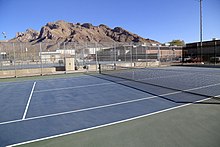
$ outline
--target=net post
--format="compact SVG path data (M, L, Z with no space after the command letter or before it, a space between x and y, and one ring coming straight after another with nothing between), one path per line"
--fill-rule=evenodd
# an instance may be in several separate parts
M101 75L101 64L98 64L99 75L100 73Z
M116 63L114 63L114 70L116 70Z

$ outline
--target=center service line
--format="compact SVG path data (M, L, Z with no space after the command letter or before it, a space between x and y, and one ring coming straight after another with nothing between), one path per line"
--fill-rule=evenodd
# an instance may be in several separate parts
M29 106L31 100L34 90L36 83L37 82L34 82L30 95L25 109L22 119L23 121L26 117L26 116Z

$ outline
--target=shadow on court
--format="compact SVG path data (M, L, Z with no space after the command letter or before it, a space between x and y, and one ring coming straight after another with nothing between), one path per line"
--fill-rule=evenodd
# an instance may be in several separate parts
M139 91L156 96L163 99L170 101L170 102L188 104L186 103L201 104L212 104L219 105L220 103L220 97L218 96L209 95L201 94L196 92L192 92L188 90L182 90L155 84L144 81L144 82L121 77L117 77L113 75L106 74L98 75L91 74L89 75L98 78L103 79L107 81L113 82L117 84L125 86ZM212 99L209 101L202 101L205 99ZM167 94L165 93L168 93L168 96L162 96ZM169 92L170 93L172 94L169 95ZM174 97L173 95L174 93Z

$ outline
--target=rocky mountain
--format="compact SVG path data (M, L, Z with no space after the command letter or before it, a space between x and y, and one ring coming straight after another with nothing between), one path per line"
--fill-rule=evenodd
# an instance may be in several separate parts
M16 37L9 41L14 41L25 42L29 42L38 38L39 34L39 32L32 29L27 29L26 32L20 32L16 33Z
M40 32L36 31L32 29L27 29L26 32L21 32L17 33L15 38L14 38L8 41L13 42L29 42L33 43L46 42L73 42L77 43L82 44L86 42L95 43L117 42L126 43L131 43L129 42L139 43L160 44L159 42L149 39L145 39L120 27L116 27L112 29L107 26L102 24L98 26L94 26L90 23L86 23L82 24L78 23L75 24L67 22L60 20L62 21L51 22L46 24L46 25L41 28Z

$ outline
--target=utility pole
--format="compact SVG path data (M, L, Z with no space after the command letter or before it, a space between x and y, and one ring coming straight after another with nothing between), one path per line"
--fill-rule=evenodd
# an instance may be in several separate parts
M200 0L200 62L202 62L202 47L203 33L203 29L202 26L203 28L202 21L202 0Z

